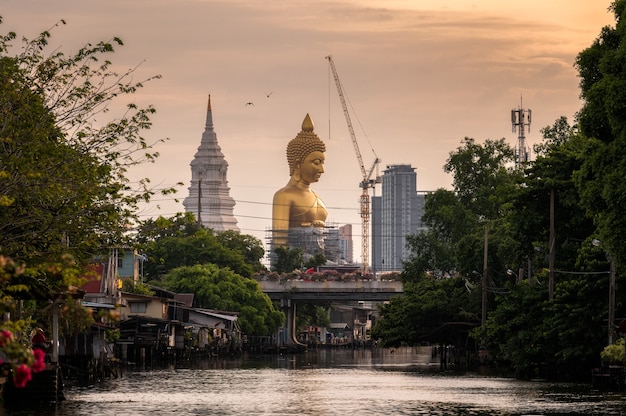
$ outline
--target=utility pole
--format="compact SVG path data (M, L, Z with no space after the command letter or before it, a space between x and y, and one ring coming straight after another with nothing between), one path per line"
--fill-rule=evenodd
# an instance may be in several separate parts
M613 328L615 316L615 294L616 290L615 283L615 264L613 256L611 253L607 253L609 257L610 261L610 272L609 295L608 328L608 345L613 345Z
M202 210L202 179L200 176L198 183L198 211L198 217L197 219L198 225L202 226L202 220L201 216Z
M486 321L487 309L487 286L488 264L488 226L485 226L484 243L484 261L482 277L482 306L481 325L484 325Z
M549 252L549 300L551 301L553 298L554 287L555 247L555 225L554 204L555 192L553 187L550 192L550 219Z
M616 287L615 278L615 264L613 256L609 250L605 249L605 252L609 260L610 265L609 276L609 288L608 311L608 345L613 345L613 329L615 317L615 297ZM595 246L602 246L602 242L597 239L593 239L591 243Z

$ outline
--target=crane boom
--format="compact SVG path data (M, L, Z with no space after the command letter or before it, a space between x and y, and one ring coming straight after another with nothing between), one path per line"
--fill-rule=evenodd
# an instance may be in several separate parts
M346 102L343 91L343 88L340 80L333 60L331 56L327 56L326 59L328 59L335 82L337 90L343 109L344 114L352 141L353 145L362 175L365 179L367 174L359 147L348 110Z
M360 211L362 230L362 264L363 274L369 273L369 250L370 228L370 198L368 189L374 187L376 183L380 182L380 178L371 179L373 172L380 161L376 156L372 166L368 172L365 168L363 160L353 127L344 94L342 85L340 80L332 57L330 55L325 57L329 62L330 67L333 75L340 100L357 159L363 179L359 185L362 189L362 193L360 199Z

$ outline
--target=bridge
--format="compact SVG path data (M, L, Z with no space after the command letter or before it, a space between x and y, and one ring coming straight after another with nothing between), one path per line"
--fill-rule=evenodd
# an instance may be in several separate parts
M274 301L280 301L281 307L285 313L287 320L284 330L286 343L293 346L301 345L295 337L296 303L319 301L371 301L380 302L388 300L403 293L402 281L375 281L369 280L343 281L313 281L296 279L298 280L274 281L259 281L261 290L265 293Z
M297 280L275 281L259 281L260 285L263 292L269 296L271 300L281 300L288 299L296 301L386 301L397 295L401 295L403 291L402 281L378 281L368 280L346 281L317 281L301 280Z

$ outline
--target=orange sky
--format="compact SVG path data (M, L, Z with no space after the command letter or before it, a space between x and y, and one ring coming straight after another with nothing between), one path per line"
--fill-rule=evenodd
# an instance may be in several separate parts
M614 24L607 0L527 0L523 2L452 0L353 0L339 1L311 0L262 2L255 0L108 0L104 3L80 0L3 0L1 32L11 31L30 38L65 18L67 25L54 29L51 43L69 53L86 43L121 37L126 44L111 58L122 70L143 62L137 73L137 79L158 74L164 77L147 85L135 98L138 104L152 104L158 109L147 137L171 139L159 148L162 156L156 163L131 173L152 178L152 184L169 185L184 181L176 200L159 198L142 210L143 218L160 215L170 216L180 211L191 177L189 164L199 144L204 127L207 96L211 94L215 131L229 165L228 178L240 228L263 240L270 223L272 194L288 181L284 146L299 132L304 115L310 113L319 135L327 144L326 172L315 188L329 208L329 221L355 224L355 257L360 258L359 182L362 178L325 56L332 55L352 108L351 116L366 166L373 162L371 146L382 160L381 171L388 164L408 163L417 169L419 190L450 188L451 178L441 170L447 158L466 135L480 141L505 137L514 146L518 136L511 131L510 110L518 107L523 94L523 107L533 109L532 126L526 137L530 146L540 140L540 130L563 115L572 120L580 106L577 74L573 66L576 54L593 42L603 25Z

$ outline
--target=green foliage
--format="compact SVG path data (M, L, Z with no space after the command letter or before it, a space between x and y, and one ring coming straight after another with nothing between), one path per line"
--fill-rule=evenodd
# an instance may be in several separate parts
M91 310L82 306L79 300L74 300L69 295L61 306L59 312L59 332L61 335L70 336L78 332L84 332L95 322Z
M487 139L482 145L477 143L474 139L466 137L463 142L463 146L458 147L456 151L451 153L444 167L444 171L453 174L453 187L459 202L480 218L487 220L497 218L501 215L501 207L515 192L517 175L510 168L515 159L514 150L506 143L505 139L495 140Z
M542 323L545 316L544 310L546 298L546 290L538 285L531 286L525 283L511 287L511 292L499 300L498 305L489 315L487 322L473 331L473 335L489 353L493 357L503 365L508 364L515 370L518 377L525 378L546 376L542 374L537 374L539 368L544 366L548 359L546 349L547 345Z
M624 266L626 262L626 245L621 231L626 227L623 198L626 193L626 184L623 179L626 174L626 87L626 21L625 17L626 1L618 0L611 5L616 21L615 27L604 27L592 45L579 53L576 60L576 65L580 76L581 96L584 102L578 116L578 123L583 136L591 138L585 148L586 157L576 177L577 185L580 191L582 205L590 214L598 228L599 237L614 256L618 265Z
M149 180L140 181L137 188L131 185L126 175L130 167L154 160L158 155L141 133L151 127L150 116L156 111L151 107L142 109L131 103L126 106L122 115L109 122L96 121L97 116L109 112L116 100L135 93L149 80L133 81L134 68L120 75L111 70L111 62L108 58L122 43L120 39L87 45L71 56L59 50L46 51L51 32L45 31L33 40L23 39L20 46L12 45L17 36L12 32L0 37L0 180L0 254L31 264L57 259L64 253L69 253L78 261L88 260L98 248L122 243L128 223L133 223L138 201L148 201L156 191L149 188Z
M149 296L153 296L154 292L149 285L144 283L140 282L135 283L132 278L124 278L122 284L122 290L125 292L139 294Z
M433 193L426 195L425 202L425 208L422 220L428 227L436 238L444 243L451 244L464 236L469 231L475 230L478 226L478 219L472 212L467 205L463 204L454 192L442 189L438 189Z
M595 231L592 219L588 216L586 211L581 205L581 198L573 177L581 166L585 157L588 140L575 131L567 122L563 116L552 125L543 129L544 143L536 147L538 154L537 158L527 170L524 183L514 201L515 208L511 219L517 227L515 237L520 243L522 254L534 264L548 266L545 257L549 250L548 243L549 239L550 219L549 215L542 214L549 210L551 193L554 197L555 237L554 251L558 254L555 265L558 269L571 270L575 267L575 260L582 241Z
M168 218L161 216L155 219L148 219L140 224L136 240L140 244L144 244L157 241L169 237L191 237L203 228L195 218L193 213L187 212L185 213L178 213L173 217Z
M299 248L277 247L273 250L274 257L272 263L272 271L280 274L293 272L294 270L298 270L302 268L304 264L303 251Z
M607 346L601 351L600 355L602 362L614 365L621 365L624 363L625 353L625 343L623 338L619 338L616 342L612 344Z
M330 327L330 323L329 310L330 304L322 305L306 303L298 304L296 315L296 328L299 330L306 326L314 326L328 328Z
M159 217L155 220L150 219L140 225L137 237L142 252L147 255L148 259L144 264L144 273L151 280L159 280L162 276L175 268L200 264L214 264L220 267L228 267L236 273L246 277L251 277L255 269L261 267L260 260L263 254L263 249L259 240L254 237L232 232L225 232L216 234L211 230L198 226L192 213L180 214L170 218Z
M314 268L314 269L318 267L326 264L327 260L324 254L316 254L313 256L308 260L304 263L304 269Z
M196 307L238 312L240 313L238 321L244 333L251 335L269 335L278 329L284 319L283 313L275 309L268 296L262 292L257 281L243 277L226 268L220 268L213 264L180 267L172 270L165 276L162 283L166 288L178 293L194 293L195 297Z
M117 341L120 337L121 335L119 330L113 329L109 329L105 330L105 342L109 343L113 343Z
M454 335L462 337L473 325L472 339L486 348L495 360L512 368L519 377L582 377L596 364L603 337L602 322L606 317L607 275L576 274L608 269L606 258L592 250L590 240L595 231L593 223L580 204L581 197L573 179L589 153L589 142L562 118L542 130L545 140L537 149L538 159L521 171L508 168L511 153L504 143L487 141L482 146L469 139L451 155L445 169L454 175L455 192L439 190L427 196L423 220L429 227L427 232L407 238L410 255L402 273L406 294L393 300L381 310L382 316L374 328L374 336L383 338L385 344L432 342L455 343ZM547 300L547 265L550 194L553 190L555 194L557 270L577 270L574 274L557 273L554 300ZM487 322L479 327L480 320L485 227L488 231ZM518 268L533 274L530 282L516 283ZM447 334L444 328L456 330ZM507 269L515 270L510 276Z
M119 38L87 45L73 54L65 54L61 49L47 50L51 31L44 31L34 39L23 38L14 46L17 36L13 31L0 36L0 281L1 310L17 316L17 305L25 305L18 311L26 318L15 323L26 329L36 320L47 324L50 316L50 300L54 298L60 303L60 333L69 334L83 330L93 322L91 314L76 301L76 286L81 284L85 266L100 249L125 243L129 224L135 222L138 203L149 200L157 191L168 195L173 189L152 190L147 179L131 184L126 174L131 167L155 160L158 156L152 146L160 141L151 142L142 136L151 126L150 118L155 111L152 107L138 108L131 96L153 78L135 81L135 67L121 74L114 72L109 57L122 42ZM131 102L125 106L117 101L125 97ZM116 107L121 114L112 114ZM111 121L103 120L106 113ZM60 21L53 29L66 22Z
M459 277L440 279L425 276L409 282L404 282L404 295L394 298L381 308L381 317L376 323L372 330L372 337L376 339L381 338L384 346L398 346L404 343L411 345L417 345L424 342L439 343L458 345L460 339L466 339L470 329L480 323L476 312L480 296L479 291L474 290L466 280Z
M262 242L257 238L251 235L243 234L237 231L227 230L216 234L217 241L227 248L242 254L244 258L245 263L253 267L253 272L263 271L267 269L260 263L265 253Z

